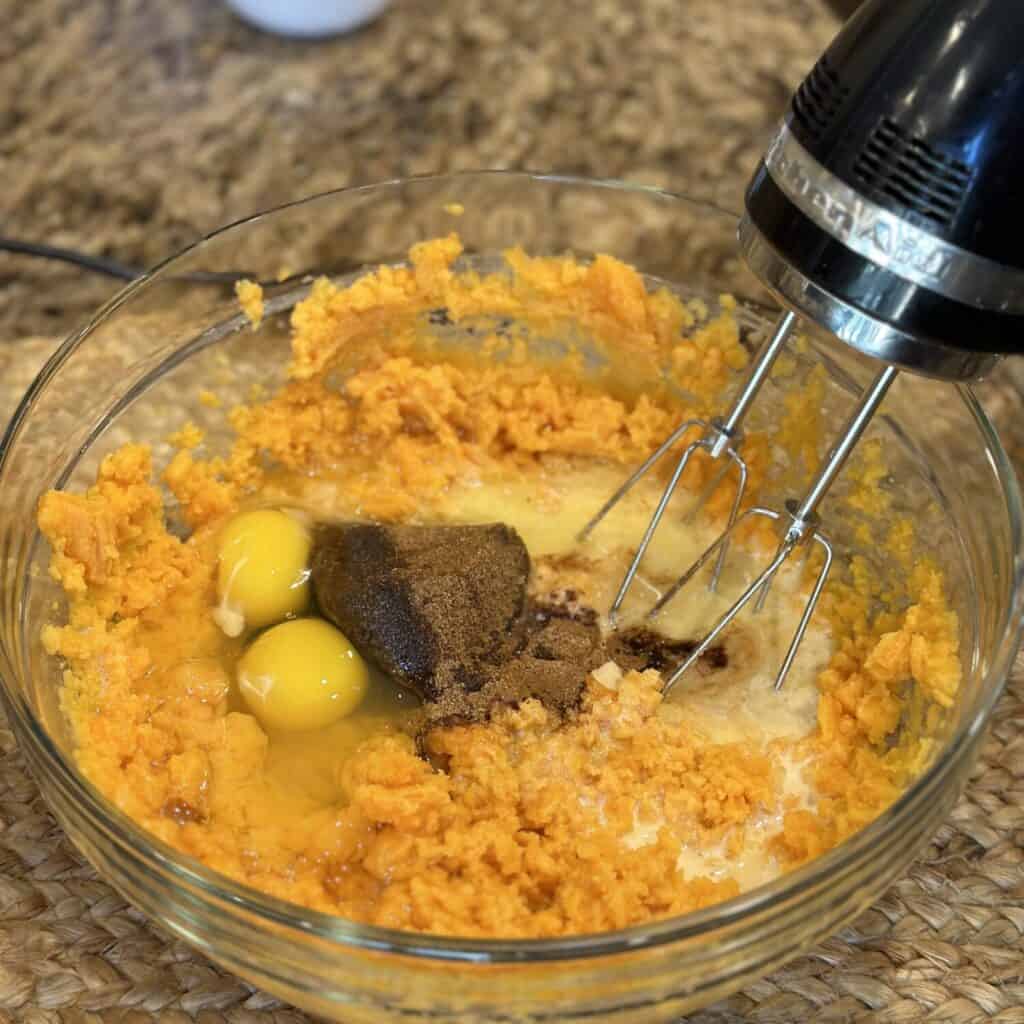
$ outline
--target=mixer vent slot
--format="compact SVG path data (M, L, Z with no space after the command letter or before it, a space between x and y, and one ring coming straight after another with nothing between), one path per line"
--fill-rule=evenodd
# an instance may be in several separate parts
M890 119L883 117L855 162L854 172L869 189L894 199L915 213L942 226L948 226L956 216L970 180L970 171L967 166L941 154L922 140L908 135Z
M806 132L814 139L820 138L828 129L849 94L849 89L841 84L839 77L832 68L826 56L822 56L799 87L793 98L792 107L795 118Z

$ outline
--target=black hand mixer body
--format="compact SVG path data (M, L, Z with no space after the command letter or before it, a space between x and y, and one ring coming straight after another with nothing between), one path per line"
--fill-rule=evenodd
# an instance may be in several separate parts
M783 685L829 572L833 548L819 530L818 508L901 369L947 380L970 380L984 375L1001 355L1024 351L1024 0L866 0L793 96L789 111L749 186L738 240L748 265L788 308L755 357L731 407L723 416L683 422L600 509L580 535L586 537L660 459L685 444L610 610L614 622L687 464L697 454L723 462L717 481L735 472L735 491L725 531L659 598L646 615L653 618L710 562L710 590L717 587L732 532L746 519L758 515L779 524L779 549L664 684L670 690L747 605L760 610L777 575L792 553L814 541L825 556L774 684ZM801 498L787 501L783 510L743 506L748 470L741 453L744 419L801 316L882 364Z
M749 186L740 242L752 270L788 304L865 353L917 372L954 380L982 376L997 354L1024 352L1024 4L1017 0L868 0L853 16L793 96L788 115Z

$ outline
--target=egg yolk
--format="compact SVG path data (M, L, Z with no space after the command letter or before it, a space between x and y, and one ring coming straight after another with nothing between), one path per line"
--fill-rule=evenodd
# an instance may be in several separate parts
M218 591L219 602L214 611L215 621L228 636L237 637L248 628L261 628L306 611L310 599L309 566L311 543L310 532L298 518L278 510L264 509L241 514L230 521L222 532L219 540Z
M364 661L341 632L323 620L307 618L281 623L260 635L243 655L238 664L239 690L250 711L268 728L284 731L302 731L326 727L352 712L364 697L368 684L368 672Z

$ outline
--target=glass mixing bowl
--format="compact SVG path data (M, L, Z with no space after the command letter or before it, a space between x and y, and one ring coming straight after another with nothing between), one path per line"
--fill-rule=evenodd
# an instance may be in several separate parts
M186 418L195 419L215 441L224 436L223 417L194 398L204 381L243 398L253 382L273 387L283 377L286 312L308 287L307 268L345 277L368 265L402 261L410 244L457 229L477 264L515 243L534 254L609 252L653 278L712 300L724 289L741 296L743 328L752 337L763 328L771 303L747 277L735 254L735 217L680 196L613 183L495 172L396 182L317 196L243 221L214 234L124 290L54 354L26 395L6 433L0 458L3 558L1 648L4 704L22 749L58 821L98 871L144 912L222 965L302 1008L349 1022L406 1019L516 1021L599 1019L648 1022L672 1019L726 994L813 945L869 905L902 870L947 814L968 771L1015 651L1021 614L1021 500L1007 458L971 390L900 378L871 432L886 443L892 474L881 483L917 521L922 538L946 569L962 629L964 684L929 767L887 812L832 852L776 881L706 911L613 933L539 941L471 941L389 931L302 909L228 880L143 833L79 775L57 701L58 667L42 650L38 634L58 595L46 572L47 551L34 525L35 502L47 488L86 485L103 454L130 439L152 442L158 464L170 453L162 438ZM799 365L825 364L829 379L827 407L837 415L865 370L855 359L820 339ZM255 333L240 314L229 286L195 277L198 272L244 272L267 283L267 323ZM758 410L763 420L780 407L779 395L769 392Z

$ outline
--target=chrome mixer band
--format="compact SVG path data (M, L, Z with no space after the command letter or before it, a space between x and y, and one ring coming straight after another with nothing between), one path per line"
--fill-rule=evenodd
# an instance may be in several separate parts
M969 252L915 226L864 197L821 165L802 145L784 121L764 159L765 167L775 184L804 215L846 247L901 278L975 308L1024 315L1024 272Z

